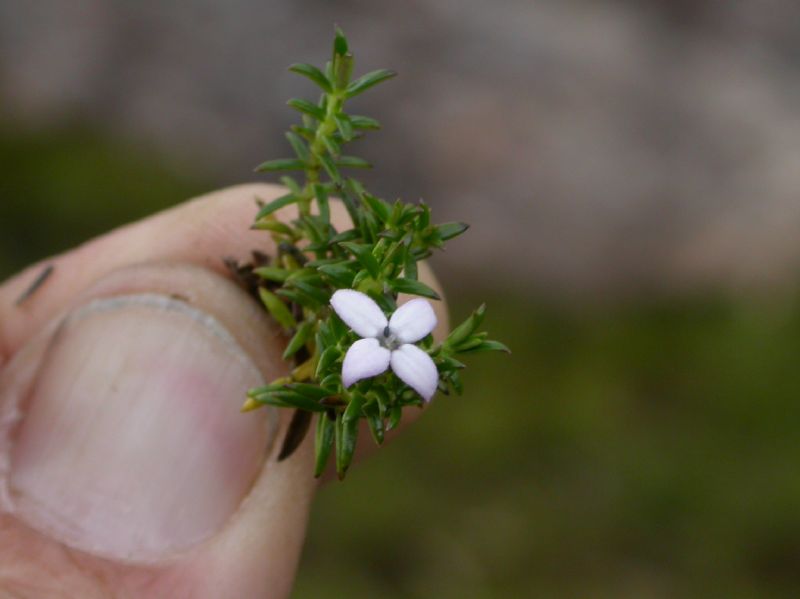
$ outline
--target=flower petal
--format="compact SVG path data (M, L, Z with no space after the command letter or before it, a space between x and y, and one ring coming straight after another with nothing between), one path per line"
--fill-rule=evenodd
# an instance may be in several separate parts
M418 341L430 333L436 327L437 319L430 302L421 298L415 298L400 306L392 315L389 321L389 328L401 343L412 343Z
M345 388L349 387L356 382L362 379L378 375L386 371L389 365L391 351L381 346L377 339L368 338L356 341L349 349L345 356L342 369L342 381Z
M378 305L367 295L358 291L350 289L342 289L335 292L331 298L331 305L341 319L356 333L362 337L376 337L383 332L388 323L385 315Z
M423 397L424 401L429 401L437 389L439 377L438 370L434 362L426 352L411 344L404 344L398 349L391 352L391 368L398 377Z

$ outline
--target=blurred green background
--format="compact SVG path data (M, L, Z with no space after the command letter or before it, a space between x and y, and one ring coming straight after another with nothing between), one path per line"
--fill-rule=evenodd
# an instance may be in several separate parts
M344 484L329 484L317 498L294 597L298 599L354 598L679 597L800 597L800 373L800 299L792 292L742 296L686 293L604 302L554 302L514 284L489 284L443 273L457 322L483 299L489 304L487 328L513 349L513 356L483 355L470 361L464 397L437 397L424 417L407 434L354 471ZM0 279L46 254L66 249L96 234L206 190L210 183L199 173L173 168L158 153L78 125L34 130L6 125L0 127Z

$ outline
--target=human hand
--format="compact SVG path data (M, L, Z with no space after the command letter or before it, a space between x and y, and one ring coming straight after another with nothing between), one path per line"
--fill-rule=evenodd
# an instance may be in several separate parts
M271 185L243 185L211 194L106 235L26 271L0 286L0 594L17 597L278 598L289 595L302 545L309 506L316 487L310 436L288 460L275 461L292 412L267 408L246 415L239 412L246 390L285 374L286 364L281 358L283 338L262 308L226 277L222 256L246 259L252 249L271 252L267 235L250 230L257 196L268 201L282 192ZM47 264L53 264L53 274L19 306L15 304ZM441 340L448 324L440 302L436 304L440 324L433 335ZM333 221L346 222L345 210L335 209ZM430 272L422 269L421 278L435 287Z

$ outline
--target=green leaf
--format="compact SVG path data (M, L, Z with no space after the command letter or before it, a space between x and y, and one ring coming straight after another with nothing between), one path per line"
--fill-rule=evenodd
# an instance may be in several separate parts
M430 221L431 213L430 208L424 201L420 200L419 207L418 230L426 229L430 225Z
M391 210L390 206L384 201L368 193L364 193L361 197L363 202L379 217L382 223L386 223L389 218Z
M394 292L412 294L438 300L442 299L435 291L425 284L419 281L405 278L398 278L388 282Z
M286 137L299 159L305 163L307 163L311 156L308 147L301 137L291 131L286 133Z
M303 383L292 383L285 386L292 391L298 393L315 401L319 401L332 395L331 391L318 385Z
M255 168L255 172L267 172L300 170L304 170L306 166L304 162L298 159L277 159L264 162Z
M353 129L349 119L348 119L346 115L335 115L334 120L340 133L345 141L350 141L353 137Z
M467 339L480 325L484 317L486 308L485 303L478 307L465 321L452 330L445 341L446 346L455 347Z
M354 60L352 54L348 54L341 57L337 56L334 67L335 79L336 87L337 91L344 90L348 85L351 79L354 64Z
M359 238L359 233L354 229L350 229L337 234L330 238L330 243L340 243L346 241L351 241Z
M263 206L259 211L256 216L257 221L288 205L297 202L297 197L293 194L289 193L274 200Z
M449 222L437 226L436 229L441 240L444 241L454 238L464 233L469 228L468 224L457 222Z
M324 144L330 155L336 158L341 154L341 148L338 142L330 136L325 135L321 138Z
M300 324L295 334L289 342L282 356L285 361L292 356L304 346L313 331L313 324L309 321L305 321Z
M262 218L254 223L250 228L257 230L265 230L289 236L293 235L292 229L284 223L273 218Z
M344 288L350 287L353 283L354 273L351 269L346 266L340 265L325 265L318 267L318 270L326 275L335 283L337 287Z
M292 281L292 286L303 293L312 298L320 304L325 305L330 301L330 293L324 288L305 280L301 279Z
M342 56L347 54L349 49L347 40L345 35L341 29L337 25L335 28L335 34L333 46L333 54Z
M310 296L299 289L295 288L290 289L286 288L277 289L276 294L304 307L316 310L321 307L321 302Z
M342 168L359 168L368 169L372 168L372 164L361 158L353 156L340 156L336 161L336 166Z
M360 244L352 242L341 242L340 245L349 250L364 267L373 278L378 276L379 272L379 265L376 259L372 253L372 246L365 244Z
M315 377L318 378L333 364L341 357L341 352L337 346L330 346L325 349L320 356L317 365Z
M275 282L281 283L285 281L291 272L281 268L269 266L254 268L254 273L264 279Z
M408 248L406 251L404 267L403 272L406 279L416 281L418 278L418 271L417 262L412 253Z
M370 117L357 115L350 115L349 118L352 128L358 130L378 130L381 128L381 124L375 119Z
M395 405L390 409L389 418L387 429L389 431L394 430L399 424L401 420L402 414L402 407L399 405Z
M447 356L444 356L437 360L437 366L440 372L446 372L463 369L467 366L465 364L451 357Z
M295 328L296 324L295 320L286 304L276 295L262 287L259 287L259 295L263 303L269 312L277 322L287 329Z
M369 427L374 441L378 446L382 445L384 440L385 426L384 420L381 416L379 406L377 402L375 402L370 404L364 409Z
M332 84L324 74L316 67L312 65L303 63L297 63L289 66L290 71L304 76L308 78L326 92L330 94L333 90Z
M336 166L330 156L324 155L320 155L319 159L322 165L329 176L334 182L339 183L341 182L341 176Z
M293 98L286 102L289 106L302 113L310 116L319 121L323 121L325 117L325 111L318 106L304 99Z
M295 408L313 412L323 412L326 408L317 402L301 394L288 390L278 390L266 393L251 395L250 397L257 402L282 408Z
M317 202L320 218L326 223L330 223L330 211L328 194L323 185L318 184L314 184L313 188Z
M368 89L382 82L394 77L398 73L385 69L380 69L366 74L349 84L346 91L346 97L351 98L362 93Z
M318 417L315 439L315 465L314 476L317 478L323 474L332 449L335 435L335 421L328 417L327 413L321 413Z
M292 125L291 130L297 133L303 137L310 142L314 140L316 133L314 129L310 128L310 126L306 126ZM311 119L307 115L303 115L304 122ZM311 125L311 123L308 124Z
M511 354L510 349L504 344L500 342L491 340L486 340L474 345L468 346L466 349L456 348L457 353L474 353L486 351L499 351Z
M337 452L336 467L339 480L343 479L352 461L358 434L358 425L364 398L360 393L353 393L349 403L342 416L340 426L337 416Z

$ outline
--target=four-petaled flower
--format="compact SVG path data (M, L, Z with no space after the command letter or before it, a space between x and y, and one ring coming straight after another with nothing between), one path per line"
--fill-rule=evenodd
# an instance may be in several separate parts
M404 382L417 392L426 401L430 401L437 388L439 377L436 365L427 353L413 344L428 335L436 326L437 318L428 300L415 298L400 306L388 320L379 306L365 294L349 288L334 292L330 303L337 314L361 339L355 342L346 353L342 370L342 382L346 389L359 380L381 374L389 368Z

